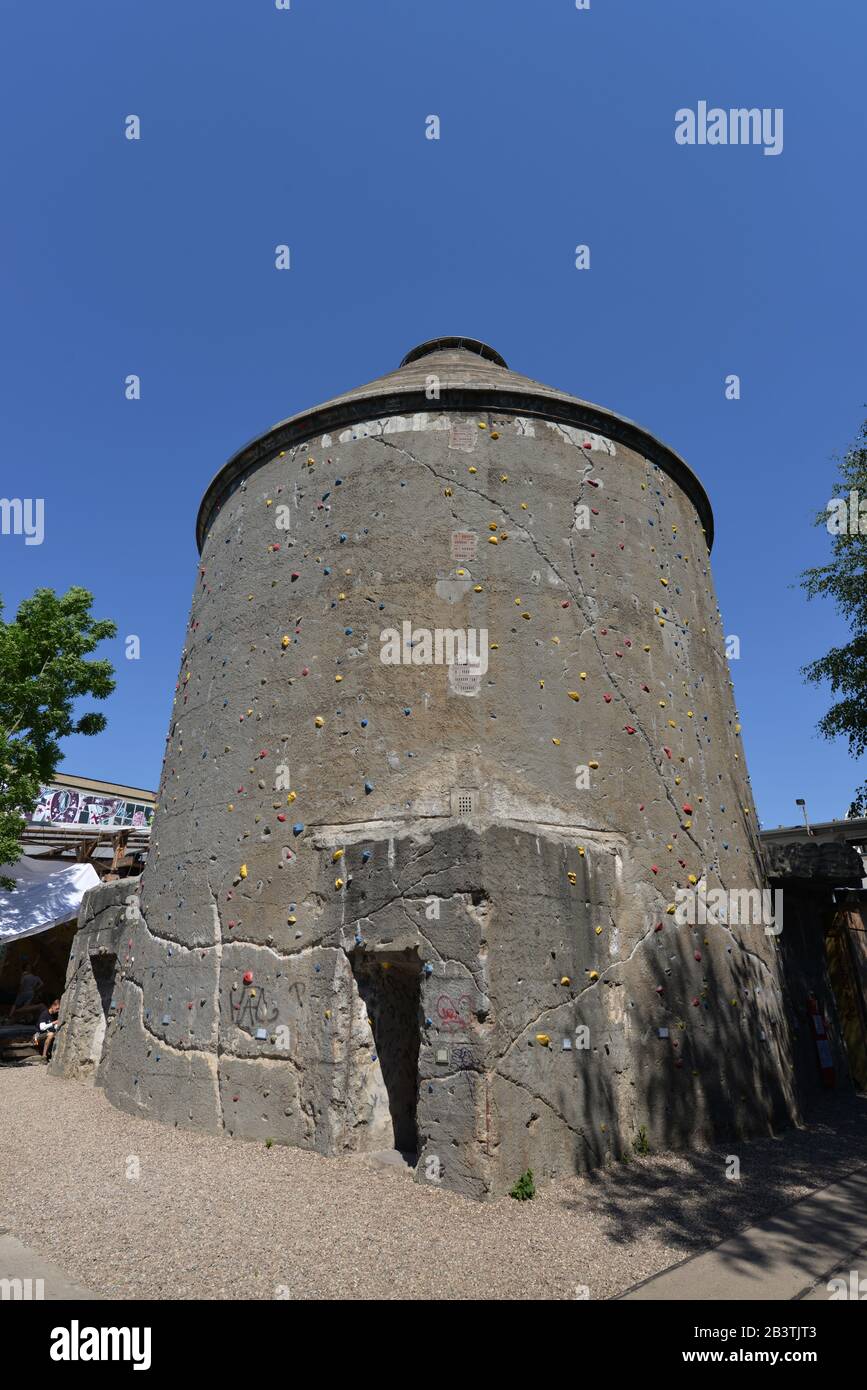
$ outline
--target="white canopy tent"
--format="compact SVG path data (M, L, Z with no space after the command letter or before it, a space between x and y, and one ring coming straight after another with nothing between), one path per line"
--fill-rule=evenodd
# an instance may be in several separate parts
M20 938L44 932L77 916L81 901L85 893L101 881L92 864L76 863L59 869L56 861L45 861L25 856L13 865L0 866L0 876L13 878L17 882L14 890L0 889L0 947Z

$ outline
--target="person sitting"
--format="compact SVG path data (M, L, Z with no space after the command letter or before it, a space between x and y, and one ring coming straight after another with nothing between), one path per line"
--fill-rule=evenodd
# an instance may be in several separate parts
M58 1025L57 1020L60 1008L60 999L55 999L48 1008L43 1008L38 1020L38 1026L39 1032L33 1036L33 1043L42 1054L45 1063L49 1063Z

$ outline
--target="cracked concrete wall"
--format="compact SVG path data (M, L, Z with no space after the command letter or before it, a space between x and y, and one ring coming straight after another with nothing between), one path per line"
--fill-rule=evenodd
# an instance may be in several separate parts
M340 1153L391 1147L388 1088L350 958L412 956L421 969L417 1176L478 1198L507 1192L527 1166L540 1178L590 1167L627 1148L642 1124L654 1148L768 1130L794 1113L775 938L758 926L677 927L670 911L678 887L761 887L757 832L703 532L693 504L660 467L608 436L514 414L434 411L367 421L276 453L227 496L205 540L175 700L150 851L101 1078L114 1103L160 1120ZM446 666L416 662L426 643L406 649L410 664L382 664L380 633L419 629L487 630L488 667L457 690Z
M81 904L76 932L71 946L59 1018L60 1027L52 1054L51 1066L57 1075L99 1081L101 1060L116 1017L118 961L132 946L131 934L138 922L138 891L140 879L136 877L103 884L86 893Z

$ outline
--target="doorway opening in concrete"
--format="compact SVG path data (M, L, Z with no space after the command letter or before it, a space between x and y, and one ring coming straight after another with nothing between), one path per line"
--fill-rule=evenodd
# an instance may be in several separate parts
M90 960L94 978L102 1007L103 1014L108 1020L114 995L117 959L116 955L108 952L91 955Z
M418 1093L418 1064L422 1018L420 996L421 963L416 953L411 951L389 953L354 950L350 958L360 997L365 1003L372 1028L375 1047L387 1093L394 1135L394 1148L414 1162L418 1151L417 1109Z

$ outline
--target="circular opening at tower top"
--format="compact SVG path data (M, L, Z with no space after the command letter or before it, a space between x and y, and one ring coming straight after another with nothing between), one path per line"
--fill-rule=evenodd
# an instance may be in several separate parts
M461 350L471 352L504 368L508 367L507 363L497 351L482 341L466 337L440 337L425 342L417 346L405 355L400 364L403 367L421 358L440 351Z

